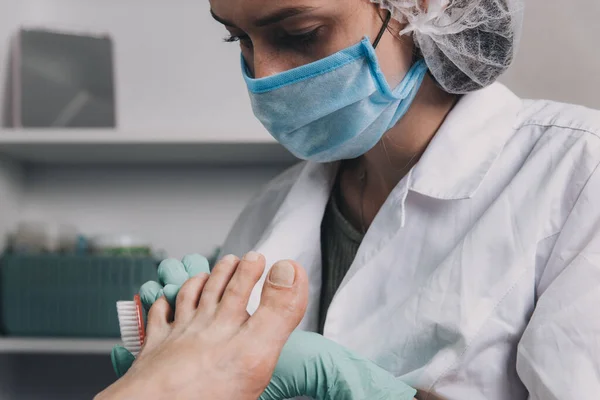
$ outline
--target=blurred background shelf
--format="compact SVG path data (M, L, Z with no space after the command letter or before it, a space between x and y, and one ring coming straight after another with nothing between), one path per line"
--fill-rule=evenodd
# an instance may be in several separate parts
M0 338L0 354L104 354L108 355L115 344L119 344L119 339L88 339L66 338L14 338Z
M175 131L136 132L99 129L31 129L19 130L0 130L0 154L18 162L40 164L189 164L224 165L279 165L292 164L299 161L268 135L247 135L222 132L208 136L197 132Z

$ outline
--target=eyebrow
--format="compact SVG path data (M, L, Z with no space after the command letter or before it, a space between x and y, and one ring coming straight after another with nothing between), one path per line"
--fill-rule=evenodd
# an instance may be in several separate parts
M262 27L274 24L295 16L312 11L315 7L304 6L302 7L294 7L281 9L269 15L262 17L254 22L254 25L258 27ZM211 10L211 14L214 19L218 22L226 26L232 27L236 28L236 25L229 21L218 16Z

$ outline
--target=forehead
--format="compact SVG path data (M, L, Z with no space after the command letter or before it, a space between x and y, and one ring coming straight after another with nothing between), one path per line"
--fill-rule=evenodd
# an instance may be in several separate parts
M322 10L328 9L333 10L344 10L340 8L344 3L348 3L352 0L210 0L210 6L213 13L220 18L242 25L250 23L255 20L260 19L262 16L276 13L280 10L295 8L303 9L304 8L308 9L312 8Z

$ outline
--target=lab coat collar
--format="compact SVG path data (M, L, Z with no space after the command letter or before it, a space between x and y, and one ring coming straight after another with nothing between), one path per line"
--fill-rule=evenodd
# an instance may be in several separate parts
M463 96L449 114L412 172L410 190L433 198L453 200L472 198L498 157L514 130L517 116L522 104L521 100L503 85L496 83L484 89Z

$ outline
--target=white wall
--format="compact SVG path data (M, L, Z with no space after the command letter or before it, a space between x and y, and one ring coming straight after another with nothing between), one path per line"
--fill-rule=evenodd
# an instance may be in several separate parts
M42 167L29 170L26 178L22 215L27 219L40 219L52 224L75 223L83 234L132 234L147 239L158 249L165 249L171 257L179 257L196 251L208 257L215 247L221 244L238 214L254 193L282 169L275 167L215 168L185 166L181 167L150 167L141 166L124 168L90 167Z
M518 56L513 66L502 80L522 97L535 98L546 98L561 101L581 104L600 109L600 0L526 0L526 16L523 36Z
M18 0L23 5L23 25L96 32L107 32L115 39L115 50L119 127L129 131L155 130L206 130L241 129L237 121L243 121L243 128L247 131L257 131L268 135L252 115L247 93L240 71L239 48L234 44L222 43L226 30L211 18L207 0L126 0L112 1L90 0ZM11 2L17 0L1 0Z

